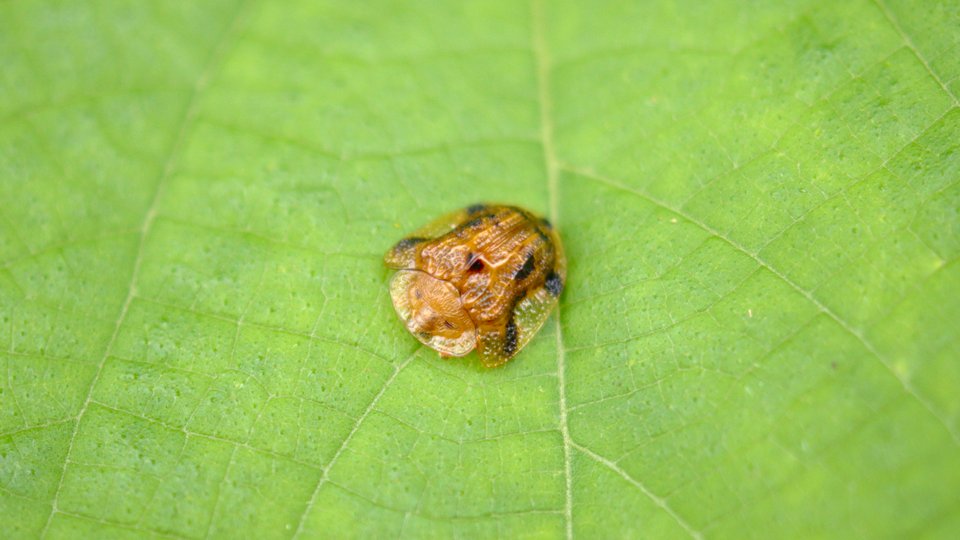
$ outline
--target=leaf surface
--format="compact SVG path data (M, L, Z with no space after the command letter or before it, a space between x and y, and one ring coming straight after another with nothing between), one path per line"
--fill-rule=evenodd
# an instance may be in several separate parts
M0 404L0 521L10 537L557 537L946 537L960 528L960 184L960 4L954 1L638 2L439 2L25 0L0 3ZM570 265L567 291L542 333L506 367L485 371L476 359L442 361L407 335L391 309L381 255L408 231L451 209L485 199L520 204L551 217L562 233Z

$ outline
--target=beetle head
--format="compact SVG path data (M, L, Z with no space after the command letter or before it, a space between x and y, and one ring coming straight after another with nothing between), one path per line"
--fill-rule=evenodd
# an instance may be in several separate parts
M418 270L399 270L392 279L390 289L394 307L409 331L423 343L438 351L445 356L464 356L474 348L476 343L476 329L474 323L462 305L459 291L450 283Z

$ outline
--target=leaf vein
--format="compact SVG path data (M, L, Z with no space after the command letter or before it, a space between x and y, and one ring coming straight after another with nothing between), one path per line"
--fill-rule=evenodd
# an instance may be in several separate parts
M652 501L655 505L659 507L671 517L695 540L702 540L703 536L700 532L695 529L673 510L665 500L652 492L642 483L634 478L612 461L575 442L571 442L574 447L585 455L616 473L628 482L637 488Z
M940 77L933 71L929 63L921 53L907 33L905 32L892 12L886 4L885 0L873 0L874 3L904 42L906 46L910 49L927 72L941 88L951 99L955 107L960 105L960 101L953 93Z
M554 139L553 107L550 86L551 59L547 42L544 6L542 0L531 0L530 13L532 26L531 37L532 43L531 48L535 63L540 124L540 133L547 184L549 216L555 227L560 228L559 201L559 166ZM565 533L568 540L573 538L571 453L571 441L567 417L565 370L565 353L561 320L561 308L558 304L554 317L557 353L558 405L559 427L563 442L563 453L565 493L564 513Z
M415 357L420 350L419 348L400 364L395 367L393 372L386 380L378 392L373 398L357 420L352 428L327 464L323 466L321 474L303 511L300 516L292 538L298 538L303 532L303 526L309 513L312 508L323 485L329 481L329 473L365 420L374 409L381 398L403 370Z
M960 434L952 429L948 420L936 410L931 402L919 394L908 379L900 376L888 363L876 348L856 329L813 295L780 271L772 266L756 254L748 250L736 241L679 208L674 207L639 190L630 187L592 171L565 164L564 169L570 172L637 196L649 202L674 213L722 240L736 250L748 256L783 282L795 290L820 311L828 316L846 332L853 337L873 356L877 358L880 362L911 396L942 424L956 445L960 446Z
M206 64L201 72L186 104L179 127L158 178L155 183L152 197L141 224L138 243L125 299L121 307L111 336L108 341L101 359L88 387L84 401L76 417L76 423L67 444L67 449L51 505L51 509L40 535L41 539L46 537L55 514L59 512L58 504L72 450L78 434L81 422L92 401L93 393L108 358L136 293L137 281L143 259L145 242L157 215L157 210L164 186L172 175L198 111L199 97L208 84L212 75L218 70L227 52L226 47L231 41L231 37L238 32L241 18L247 3L243 3L239 7L233 20L222 34L213 48Z

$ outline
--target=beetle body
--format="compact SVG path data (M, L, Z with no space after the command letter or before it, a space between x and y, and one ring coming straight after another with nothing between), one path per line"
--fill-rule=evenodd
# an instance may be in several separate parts
M386 265L399 270L390 283L391 296L398 314L412 334L445 357L465 355L476 348L484 365L492 367L508 361L528 342L544 323L563 289L566 277L566 263L558 235L548 221L516 206L477 204L447 215L398 242L385 256Z

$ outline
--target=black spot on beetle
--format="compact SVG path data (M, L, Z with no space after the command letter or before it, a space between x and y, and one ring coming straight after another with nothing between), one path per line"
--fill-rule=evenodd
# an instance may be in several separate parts
M546 218L541 218L540 221L541 225L542 225L548 230L552 230L553 226L551 222Z
M482 223L486 219L494 216L491 214L485 214L473 218L468 221L464 222L460 227L461 230L466 230L474 227Z
M513 355L516 351L518 343L518 330L515 322L511 316L505 328L505 332L503 350L504 355L509 356Z
M417 244L427 240L426 238L418 237L409 237L401 240L395 244L393 250L398 251L403 251L409 249Z
M533 271L535 267L534 255L532 253L527 256L525 261L521 267L514 276L514 279L518 281L522 280L529 276Z
M472 253L468 253L467 258L467 265L468 271L473 272L478 272L483 270L484 264L482 260L476 255Z
M550 294L555 297L559 297L562 291L564 286L562 279L556 272L552 271L546 276L545 287Z
M466 207L467 213L471 215L477 214L486 210L487 206L481 203L477 203Z

